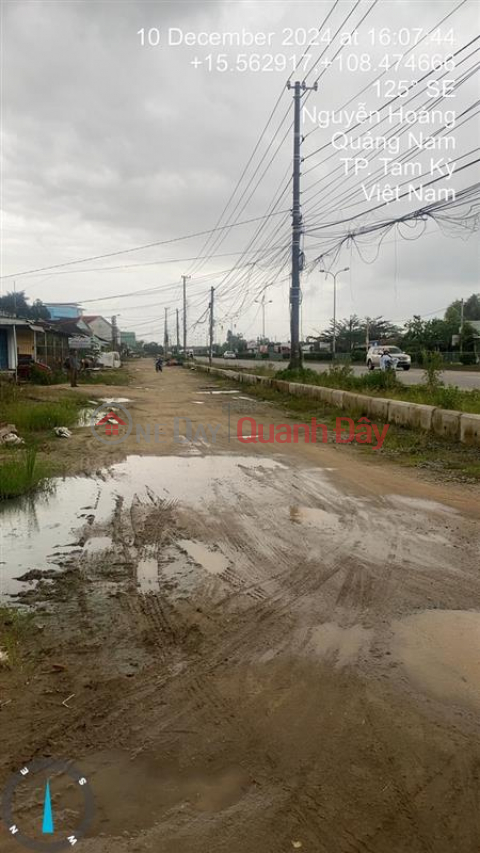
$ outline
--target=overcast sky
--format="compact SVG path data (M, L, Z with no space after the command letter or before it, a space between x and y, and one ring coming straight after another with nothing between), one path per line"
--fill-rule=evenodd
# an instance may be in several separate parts
M292 95L284 87L290 71L242 71L239 56L257 54L301 58L306 45L282 45L290 29L317 28L334 3L266 0L190 0L171 2L116 0L3 0L2 7L2 207L3 276L176 238L213 228L237 183L281 92L281 101L222 224L264 216L291 173L292 138L286 113L292 109ZM25 289L31 299L79 301L88 313L119 314L119 328L134 330L144 339L163 340L164 306L169 308L170 334L174 333L175 309L181 306L180 275L190 273L188 326L203 318L210 285L217 287L217 340L233 325L249 339L262 332L260 305L254 301L268 283L267 333L281 341L289 338L288 277L289 210L292 199L288 190L276 209L285 212L268 220L253 246L248 247L261 222L235 227L206 244L204 236L39 274L3 279L1 291ZM380 247L378 236L360 249L347 245L333 263L332 270L350 267L338 280L338 317L382 315L398 323L414 315L440 315L452 300L480 291L478 233L466 240L442 232L435 223L419 223L415 228L389 232ZM388 90L363 89L377 77L382 56L403 53L408 47L371 45L384 27L396 38L415 27L427 32L459 4L457 0L380 0L358 28L360 44L344 47L343 56L369 54L372 70L339 68L339 60L327 67L307 105L332 111L351 99L350 110L365 102L371 110L388 100ZM344 179L338 192L327 187L345 155L328 148L311 157L342 125L321 129L306 119L304 126L302 191L305 203L317 191L315 211L305 206L306 228L333 223L373 206L362 195L359 178ZM332 286L317 269L304 277L303 335L324 327L332 315ZM415 54L449 54L480 33L480 3L469 0L441 27L444 35L452 27L455 43L422 43ZM258 47L168 45L168 28L185 33L271 33L270 45ZM446 154L462 164L478 158L479 117L452 131L457 147ZM371 6L372 0L340 0L328 21L332 35L354 9L342 31L352 31ZM348 223L304 239L307 265L327 246L348 231ZM478 74L463 85L447 105L459 114L479 97ZM386 211L354 219L351 227L421 206L414 201L389 205ZM480 180L478 164L442 184L460 189ZM416 79L424 70L390 70L381 80ZM339 39L306 49L316 60L325 46L327 58L335 56ZM479 53L445 77L455 79L478 62ZM205 341L205 323L191 329L191 342ZM206 67L209 54L215 64L226 53L227 71ZM160 45L141 44L141 29L155 41L160 30ZM413 158L427 165L432 151ZM187 260L214 253L200 264ZM371 159L378 169L383 151ZM324 70L306 77L309 84ZM358 194L346 200L347 189ZM250 187L236 206L253 175Z

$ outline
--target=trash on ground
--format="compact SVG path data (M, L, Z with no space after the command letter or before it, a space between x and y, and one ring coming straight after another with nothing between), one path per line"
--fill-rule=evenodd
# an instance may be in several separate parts
M62 438L70 438L72 435L71 431L68 428L64 427L56 427L55 426L54 431L57 437Z
M17 446L25 444L24 440L15 433L10 433L5 435L2 440L2 444L11 445Z
M2 424L0 427L0 444L13 445L19 445L24 444L24 440L18 436L16 427L12 424Z
M9 659L8 652L2 649L0 649L0 666L3 665L8 664Z

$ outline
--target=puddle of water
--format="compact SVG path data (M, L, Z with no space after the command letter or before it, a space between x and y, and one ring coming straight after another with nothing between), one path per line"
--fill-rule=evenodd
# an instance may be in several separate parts
M93 507L88 513L99 529L106 529L112 517L117 498L122 497L126 505L130 504L135 496L149 504L153 495L165 500L182 502L189 506L199 504L205 509L219 498L223 506L233 506L237 504L239 494L251 494L257 478L266 472L283 470L285 466L273 460L237 455L189 456L150 457L146 456L130 456L123 462L113 466L101 476L89 478L81 477L53 478L48 492L3 503L0 512L2 535L0 562L0 596L18 593L24 586L14 579L32 569L42 570L58 566L76 549L82 532L88 523L85 514L85 507Z
M373 636L373 630L364 628L360 625L355 625L344 629L335 623L325 623L312 629L306 650L325 659L333 660L339 668L355 662L361 653L367 651Z
M214 395L237 394L241 393L239 391L239 390L199 390L198 392L199 394Z
M118 749L94 754L83 760L81 766L95 793L96 811L94 823L88 835L95 838L100 835L115 836L122 834L133 835L153 826L171 809L197 812L206 816L221 812L237 804L250 788L251 782L245 771L235 765L213 768L198 761L185 768L164 755L142 755L132 759ZM68 781L64 776L56 776L53 784L56 833L61 827L66 835L71 826L72 814L76 815L82 806L77 786ZM31 795L17 803L16 813L20 815L21 825L33 838L37 835L36 826L41 825L43 796ZM187 726L182 738L190 737ZM57 801L62 807L55 808Z
M112 542L111 537L107 536L92 537L88 539L85 543L84 547L84 551L90 554L94 553L98 553L110 549L112 546Z
M219 551L215 551L211 549L203 543L192 540L178 540L178 546L186 551L189 556L198 564L204 568L208 572L212 574L220 574L228 568L229 562L225 556Z
M444 610L430 610L404 618L393 623L394 634L391 646L392 654L404 667L407 674L416 687L429 693L441 701L470 706L480 710L480 613L466 611Z
M420 499L402 495L394 495L396 494L386 496L384 498L395 505L401 505L411 509L423 512L428 511L444 513L451 515L458 515L458 511L453 508L432 500Z
M294 523L300 524L303 523L320 527L324 530L339 531L341 524L340 519L338 515L331 513L319 508L302 506L290 506L290 520Z
M32 569L42 570L54 567L78 547L78 531L85 524L80 507L95 504L98 494L98 485L94 480L83 478L69 478L65 481L58 480L52 493L40 494L34 499L30 497L5 503L1 510L2 544L2 559L6 560L5 565L0 565L0 595L13 594L21 590L23 586L14 579Z

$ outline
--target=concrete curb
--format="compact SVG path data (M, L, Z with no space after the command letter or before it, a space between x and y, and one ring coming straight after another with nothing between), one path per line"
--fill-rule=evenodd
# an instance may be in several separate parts
M433 406L364 395L327 387L289 382L268 377L220 369L197 363L197 367L214 375L247 384L261 384L292 395L313 398L340 409L368 416L370 419L428 432L466 444L480 447L480 415L465 413L455 410L446 410Z

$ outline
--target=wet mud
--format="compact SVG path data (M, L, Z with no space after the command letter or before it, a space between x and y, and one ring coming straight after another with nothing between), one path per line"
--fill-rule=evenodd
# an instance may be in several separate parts
M81 847L88 853L156 853L162 849L183 853L278 853L282 850L394 853L475 853L480 832L476 795L479 768L480 634L479 515L467 494L447 496L410 478L388 475L328 447L276 449L223 442L214 447L186 439L155 456L132 453L87 475L54 480L44 495L10 504L2 514L4 552L0 569L2 600L32 610L32 641L22 666L9 673L0 669L0 723L5 737L0 769L3 779L20 763L33 757L68 756L89 776L96 801L96 818ZM226 423L221 395L205 394L203 407L193 405L202 391L216 391L196 375L165 372L158 380L173 417L190 402L193 418ZM77 808L68 791L54 790L54 804L60 811ZM35 805L23 803L18 819L34 823ZM17 845L3 832L0 848L8 853ZM153 380L138 368L143 388ZM276 418L272 405L263 416Z

